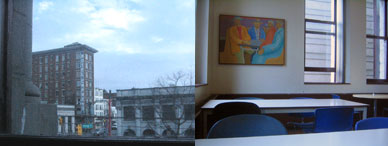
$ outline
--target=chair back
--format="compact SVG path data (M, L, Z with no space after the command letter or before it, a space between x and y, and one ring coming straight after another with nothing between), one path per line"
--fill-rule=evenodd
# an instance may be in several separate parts
M321 108L316 110L315 113L315 123L314 132L326 132L343 131L352 130L353 128L353 112L354 112L353 108L340 107L337 107L333 108Z
M255 97L241 97L237 98L234 99L238 100L263 100L263 98Z
M310 112L312 113L291 113L288 115L300 118L307 118L314 117L314 112ZM313 99L315 98L307 97L294 97L292 98L289 99Z
M383 128L388 128L388 117L377 117L373 118L370 118L362 120L357 122L355 128L357 130L376 129Z
M214 122L227 117L230 116L242 114L261 114L261 111L257 105L253 103L247 102L228 102L226 103L218 104L214 109L213 111L214 119L215 117Z
M331 94L333 100L334 99L341 99L341 97L339 95L335 94Z
M287 134L285 127L277 120L271 117L265 115L249 114L243 114L241 115L237 115L228 117L221 120L214 124L210 130L208 134L207 138L220 138L241 137L256 136L279 135L283 135Z

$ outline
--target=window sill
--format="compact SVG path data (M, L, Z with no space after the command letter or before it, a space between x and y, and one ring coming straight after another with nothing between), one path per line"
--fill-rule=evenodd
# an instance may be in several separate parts
M163 139L146 139L148 138L140 139L132 139L128 137L71 137L49 136L36 136L20 135L16 135L0 134L0 141L12 145L61 145L65 143L68 145L91 145L95 146L104 145L144 145L151 146L155 145L159 146L166 145L178 145L176 146L185 145L195 145L193 138L179 139L167 139L169 138Z
M208 84L209 83L205 83L201 84L195 84L195 87L207 86Z
M388 84L388 80L374 79L367 79L366 83L369 84Z
M305 85L350 85L350 83L332 83L318 82L304 82Z

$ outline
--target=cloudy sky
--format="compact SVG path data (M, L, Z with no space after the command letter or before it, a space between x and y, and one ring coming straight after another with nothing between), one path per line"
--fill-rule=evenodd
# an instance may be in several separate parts
M34 0L33 19L33 51L38 51L59 48L74 42L78 42L92 47L100 51L95 54L95 87L115 90L116 89L126 89L134 87L138 88L155 86L155 80L159 77L179 71L188 71L194 72L195 5L195 0Z

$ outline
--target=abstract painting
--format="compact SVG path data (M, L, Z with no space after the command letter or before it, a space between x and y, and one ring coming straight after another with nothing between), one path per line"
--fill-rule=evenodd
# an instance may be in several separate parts
M266 18L254 17L234 16L230 15L220 15L219 20L219 64L238 64L277 65L284 65L285 59L285 20L283 19Z

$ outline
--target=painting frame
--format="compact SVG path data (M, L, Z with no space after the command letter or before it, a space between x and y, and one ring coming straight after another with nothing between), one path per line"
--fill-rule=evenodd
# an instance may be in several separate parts
M248 16L240 16L219 14L218 53L218 60L219 64L234 65L279 65L281 66L286 64L286 23L285 19L277 18L256 17Z

